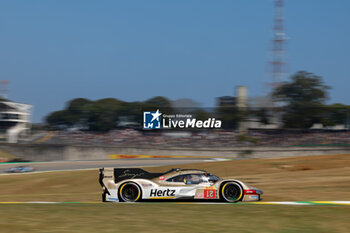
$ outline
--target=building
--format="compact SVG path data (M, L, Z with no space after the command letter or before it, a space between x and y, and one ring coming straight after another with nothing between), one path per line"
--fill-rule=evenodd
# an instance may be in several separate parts
M223 96L217 98L217 106L222 107L236 107L239 111L249 113L249 111L254 110L265 109L268 120L267 124L263 123L258 117L250 114L245 117L245 119L241 120L238 125L238 131L244 131L250 129L279 129L282 125L279 119L281 118L278 112L275 111L272 100L270 96L266 97L248 97L248 91L246 86L236 86L235 91L235 96Z
M221 96L223 97L218 97L217 100L217 106L221 107L225 107L236 106L236 97L230 96Z
M201 105L200 104L190 99L184 98L180 99L179 99L171 101L171 104L172 108L197 108Z
M24 136L29 132L30 126L31 110L32 106L27 104L17 103L6 100L2 100L4 101L0 101L0 139L9 143L17 143L20 137Z
M244 110L245 109L248 107L247 98L248 98L248 94L247 87L245 86L237 86L236 89L236 106L239 108Z

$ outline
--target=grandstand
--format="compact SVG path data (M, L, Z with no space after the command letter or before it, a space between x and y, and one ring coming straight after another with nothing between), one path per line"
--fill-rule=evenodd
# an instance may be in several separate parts
M0 103L0 140L5 141L9 143L16 143L19 139L27 134L29 130L31 111L32 106L31 105L13 102L6 100L2 100Z

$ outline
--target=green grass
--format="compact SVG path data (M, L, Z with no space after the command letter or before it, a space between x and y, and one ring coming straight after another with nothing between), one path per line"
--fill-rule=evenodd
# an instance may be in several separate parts
M155 233L160 232L222 232L275 232L279 233L308 232L328 233L333 232L348 232L350 225L349 221L350 211L349 207L335 206L288 206L244 205L198 205L162 203L120 204L106 203L99 204L0 204L0 229L2 233L12 232L72 232L151 232Z

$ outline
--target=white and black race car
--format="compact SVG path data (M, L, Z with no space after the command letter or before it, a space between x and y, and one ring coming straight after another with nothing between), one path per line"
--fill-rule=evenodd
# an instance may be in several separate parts
M192 199L215 200L220 200L228 202L249 201L257 201L261 200L262 191L251 186L241 181L234 179L222 179L203 170L191 169L173 169L164 173L151 173L139 168L101 168L100 173L99 182L103 189L102 202L135 202L143 200L162 199Z

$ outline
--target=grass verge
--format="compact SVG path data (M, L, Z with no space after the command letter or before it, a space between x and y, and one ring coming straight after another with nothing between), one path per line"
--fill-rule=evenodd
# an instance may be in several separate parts
M217 205L175 205L167 203L117 204L103 204L4 204L0 205L0 228L2 233L13 232L112 232L165 232L169 233L176 232L277 232L285 233L302 232L316 232L320 233L327 232L347 232L350 228L348 207L318 206L293 206Z

